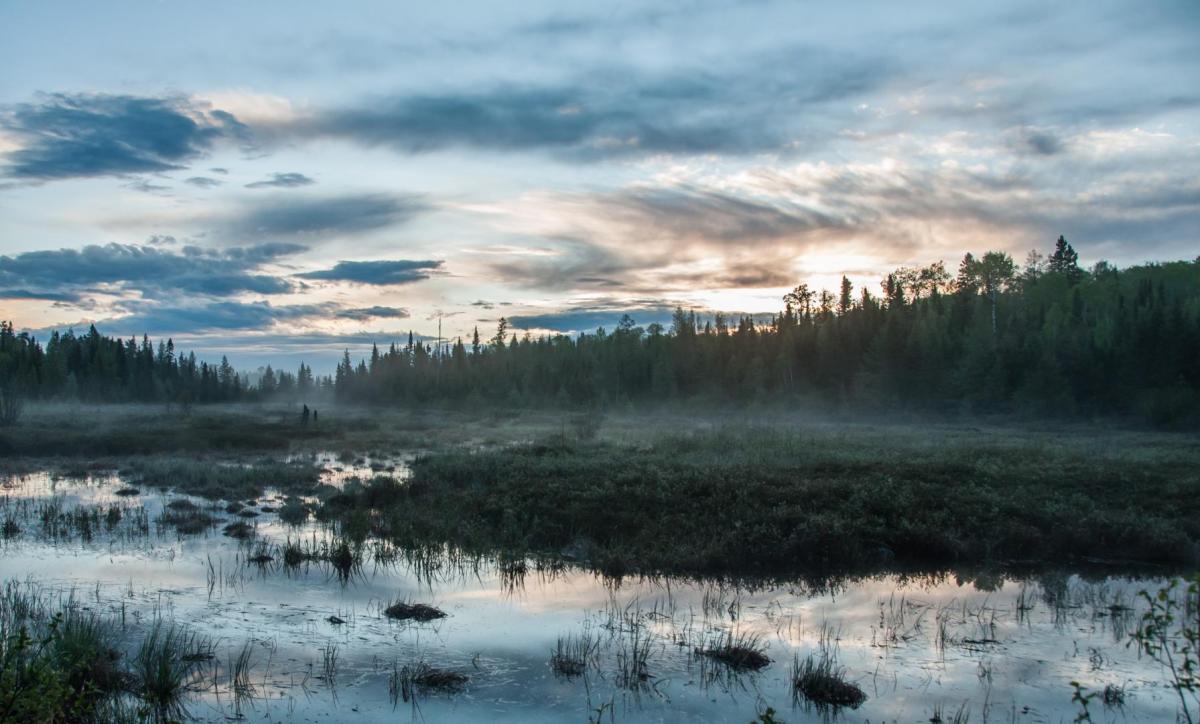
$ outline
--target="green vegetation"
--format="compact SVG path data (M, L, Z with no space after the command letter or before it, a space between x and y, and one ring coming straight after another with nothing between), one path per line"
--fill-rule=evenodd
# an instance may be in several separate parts
M1171 686L1179 697L1181 719L1191 724L1200 716L1200 573L1185 584L1176 579L1156 592L1143 591L1139 594L1148 607L1132 637L1140 652L1160 663L1169 673ZM1107 704L1111 695L1106 687L1103 699Z
M953 278L940 261L921 268L901 268L884 278L879 297L864 289L857 295L846 278L837 294L800 285L784 297L781 313L733 320L719 314L708 320L678 308L670 330L657 323L642 327L627 315L615 328L577 336L518 337L502 318L491 341L455 341L447 351L410 340L353 363L347 351L332 378L316 379L304 364L294 376L267 368L256 385L248 384L224 361L214 366L175 354L173 343L109 339L93 328L83 335L53 333L44 348L28 334L15 334L11 324L0 325L0 381L5 389L36 400L157 401L188 408L191 402L313 400L316 393L365 404L572 408L644 406L686 402L733 406L771 401L785 407L804 405L859 410L914 410L939 414L975 412L1085 418L1116 416L1167 427L1195 427L1200 418L1200 260L1149 264L1120 270L1102 261L1087 272L1078 266L1076 252L1061 236L1048 259L1033 252L1021 270L1006 253L966 254ZM267 426L247 438L201 429L179 449L264 446L283 431ZM142 452L135 437L109 440L107 454ZM7 434L0 437L0 451L29 449L31 441Z
M87 611L73 600L57 601L28 586L9 581L0 592L0 721L56 722L60 721L97 722L114 720L114 712L127 712L129 720L175 721L185 717L182 699L196 672L196 665L210 655L210 642L180 627L155 619L132 656L126 656L120 645L121 622ZM131 698L136 704L136 712L129 706Z
M1197 490L1200 485L1200 448L1193 439L1054 432L1047 434L928 428L715 428L628 442L600 441L574 443L561 440L473 451L455 450L417 458L408 484L385 478L348 486L326 500L318 516L339 520L348 531L373 532L410 548L448 542L471 552L545 555L580 559L609 572L636 571L754 574L904 565L1071 561L1086 557L1162 562L1194 561L1200 530Z

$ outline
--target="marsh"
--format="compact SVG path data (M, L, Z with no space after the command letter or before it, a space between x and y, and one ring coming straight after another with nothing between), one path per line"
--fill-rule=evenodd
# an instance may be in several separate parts
M830 715L907 720L954 716L1072 715L1071 682L1122 694L1121 716L1146 722L1173 715L1177 703L1162 694L1163 667L1126 646L1145 608L1136 596L1194 568L1198 539L1194 499L1200 444L1188 434L1054 426L1054 434L1028 426L954 422L868 422L761 410L730 416L685 411L640 413L410 411L328 407L317 434L287 405L208 406L186 415L148 406L31 405L21 427L4 430L3 557L5 631L47 637L56 612L92 621L112 662L111 682L76 703L97 718L263 716L305 719L352 714L365 721L412 717L497 720L750 721L771 708L782 721L820 720Z

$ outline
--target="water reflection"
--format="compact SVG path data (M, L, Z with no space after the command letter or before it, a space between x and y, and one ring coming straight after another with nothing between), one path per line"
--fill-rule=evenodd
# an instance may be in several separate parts
M784 721L815 721L843 715L850 720L924 721L961 712L1030 722L1074 718L1069 681L1078 680L1097 690L1110 685L1125 689L1125 706L1106 715L1137 721L1172 720L1176 704L1159 668L1124 645L1139 613L1136 592L1159 581L1066 572L932 571L786 581L697 580L652 576L607 577L556 561L469 555L444 548L400 548L380 540L349 541L307 515L299 524L284 523L277 511L282 498L269 490L247 518L224 504L146 490L117 496L130 483L111 473L66 480L42 474L6 479L0 499L0 518L18 527L3 537L0 576L50 589L89 591L91 607L124 620L131 633L164 615L214 640L214 655L187 706L201 720L241 716L304 721L322 719L392 720L397 716L429 720L578 721L597 716L624 721L748 721L770 705ZM798 668L827 656L867 698L856 710L812 707L792 686ZM392 620L383 611L400 599L437 607L449 615L429 622ZM195 531L156 523L182 499L213 520ZM736 667L717 654L733 640L769 659L764 667ZM239 540L221 531L234 521L246 522L253 533Z

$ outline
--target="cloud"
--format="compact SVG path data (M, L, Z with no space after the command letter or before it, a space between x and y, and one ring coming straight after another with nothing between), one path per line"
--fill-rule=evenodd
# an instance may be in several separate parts
M211 188L219 186L223 184L222 181L208 177L198 176L185 179L184 183L201 188Z
M410 315L408 309L382 306L373 306L364 308L352 308L340 310L336 315L338 318L349 319L359 321L364 321L375 318L389 318L393 319L408 318Z
M783 150L802 131L801 113L809 124L824 113L847 114L831 107L881 86L891 74L891 65L858 54L807 47L757 54L707 71L691 69L667 73L652 73L613 66L595 69L561 84L496 84L441 93L392 95L353 107L323 109L262 129L281 138L344 138L369 147L385 146L404 153L420 153L458 147L507 152L539 150L564 154L576 160L596 160L618 156L664 154L752 153ZM820 67L820 72L795 72L782 79L762 71L767 67Z
M1065 144L1058 134L1047 129L1025 127L1018 130L1009 138L1009 146L1015 152L1023 155L1046 156L1053 156L1065 151Z
M298 244L276 243L216 250L184 245L178 252L155 246L113 244L89 245L82 248L27 252L11 256L0 256L0 286L14 287L18 284L35 287L39 292L75 295L102 285L109 292L135 291L148 296L168 296L187 293L215 296L228 296L241 293L278 294L293 291L292 283L281 277L254 272L263 264L303 251L307 248Z
M179 169L208 151L216 139L224 135L244 136L246 130L230 114L209 110L183 97L142 97L123 95L54 93L42 95L35 102L9 106L0 116L0 129L18 140L19 147L6 155L5 176L30 180L46 180L161 172Z
M0 299L21 300L40 300L60 302L76 302L80 300L78 294L67 292L57 292L23 289L8 289L0 288Z
M315 184L314 180L303 174L294 172L287 172L285 173L274 173L270 179L246 184L246 188L254 189L263 188L293 188Z
M411 283L429 278L431 274L441 269L443 262L436 260L381 260L379 261L339 261L333 268L298 274L296 276L305 279L329 281L345 281L359 284L380 285L395 285Z
M154 183L146 179L137 178L129 181L124 184L126 187L139 192L163 195L170 190L169 186Z
M336 315L338 308L335 304L289 305L275 306L266 301L257 302L217 301L195 306L166 306L141 302L122 303L121 308L133 313L105 321L104 327L125 334L160 334L182 332L196 333L217 330L233 331L267 329L279 322L297 321L323 317L330 318Z
M301 197L291 196L250 203L240 210L226 217L213 219L225 236L233 239L326 236L356 234L402 224L429 210L431 206L421 196L386 194L349 194L329 197Z

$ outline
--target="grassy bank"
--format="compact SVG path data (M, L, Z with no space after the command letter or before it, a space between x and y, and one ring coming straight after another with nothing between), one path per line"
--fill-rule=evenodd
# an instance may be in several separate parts
M130 636L122 618L97 614L73 598L61 599L24 584L8 581L0 591L0 722L89 722L180 721L188 718L183 702L187 691L197 678L199 665L212 658L212 642L179 626L156 619Z
M579 558L605 569L737 574L840 569L888 564L1051 563L1093 557L1149 562L1195 562L1200 531L1200 446L1188 439L1097 437L988 434L967 430L723 428L637 440L574 442L564 436L548 442L472 451L460 449L423 456L414 463L412 482L403 487L382 478L328 500L323 513L363 532L369 528L405 544L452 543L470 550L538 553Z

